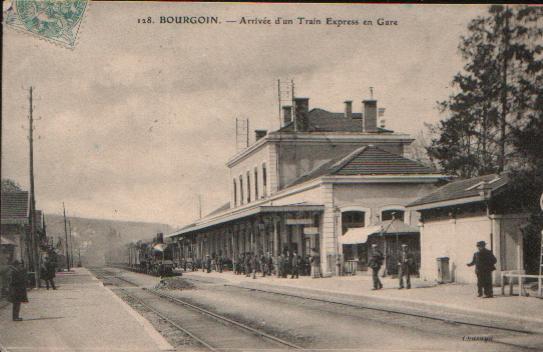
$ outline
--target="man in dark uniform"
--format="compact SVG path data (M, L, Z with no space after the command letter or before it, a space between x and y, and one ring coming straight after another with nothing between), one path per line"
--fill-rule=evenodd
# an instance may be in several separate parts
M217 268L219 273L222 273L223 271L224 260L223 257L222 253L220 253L217 259Z
M27 281L27 273L22 263L15 259L10 267L9 284L9 301L13 304L12 313L12 317L13 321L21 321L22 319L19 315L20 311L21 303L27 303L28 301L26 285Z
M316 249L313 249L313 254L310 259L311 267L311 274L312 278L319 278L321 277L320 268L320 257Z
M260 265L262 272L262 277L265 277L268 272L268 262L265 254L263 252L260 256Z
M250 264L251 268L252 278L255 279L256 279L256 274L258 261L258 257L256 253L253 253L251 256Z
M369 262L369 266L372 270L373 286L373 290L383 289L383 286L379 278L379 271L383 263L384 257L382 253L377 249L377 244L372 244L372 254Z
M296 252L297 251L294 251L291 260L291 279L296 278L294 277L299 278L299 271L300 259Z
M56 265L55 263L50 256L46 256L44 259L44 263L43 263L40 271L41 275L41 279L45 281L47 290L49 290L49 286L51 286L53 290L56 290L54 280L56 269Z
M208 256L207 254L206 259L206 268L207 273L210 273L211 272L212 264L212 260L209 254Z
M410 275L412 268L414 265L414 259L412 254L408 251L408 247L406 243L401 245L402 248L399 257L398 265L399 269L399 289L403 289L404 285L403 278L406 277L406 288L409 289L411 288Z
M250 277L252 271L251 268L251 256L249 252L248 251L245 255L245 275L246 277Z
M269 251L266 257L266 268L268 271L268 276L272 276L271 275L273 271L273 257Z
M475 271L477 278L478 297L482 297L484 292L484 298L493 298L492 277L492 272L496 269L495 265L497 260L491 251L485 248L486 244L485 241L479 241L477 244L478 251L474 253L472 261L466 265L471 266L475 265Z

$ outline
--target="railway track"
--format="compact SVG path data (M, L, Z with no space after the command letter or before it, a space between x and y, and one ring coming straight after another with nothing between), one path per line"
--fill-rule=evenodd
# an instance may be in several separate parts
M511 332L525 334L529 335L538 333L530 330L486 324L470 322L452 318L447 318L420 313L408 312L390 308L385 308L365 305L360 303L350 303L336 300L314 297L304 296L304 295L250 287L241 286L237 285L220 283L221 286L249 291L262 293L286 297L317 302L362 310L367 310L379 312L395 314L417 318L420 318L454 324L485 328L507 332ZM218 283L206 280L202 280L189 277L183 277L187 280L209 284L218 284Z
M164 320L168 322L171 326L187 335L204 348L211 351L264 349L268 350L303 349L301 347L257 329L251 327L245 324L187 302L156 289L150 288L143 288L139 290L133 290L140 285L103 269L90 269L93 273L107 285L115 286L115 288ZM128 291L127 286L132 289Z

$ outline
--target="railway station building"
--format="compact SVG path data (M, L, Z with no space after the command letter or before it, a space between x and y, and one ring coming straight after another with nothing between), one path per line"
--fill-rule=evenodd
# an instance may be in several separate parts
M525 239L524 230L529 222L529 214L522 211L522 201L511 192L511 181L507 173L486 175L452 182L409 204L408 209L420 213L420 237L422 254L420 276L424 279L434 281L469 283L475 283L477 279L473 267L466 266L472 259L477 241L485 241L487 249L492 250L497 260L496 269L493 273L495 282L500 283L501 273L508 271L537 274L539 259L539 246ZM442 264L441 258L446 258L447 264ZM438 271L438 265L443 267Z
M293 106L284 106L282 128L272 132L257 130L255 143L231 157L226 164L230 177L230 198L224 205L203 218L168 235L168 240L176 244L174 258L200 258L217 255L232 259L245 252L270 253L275 257L288 250L302 256L319 255L322 275L328 276L338 274L338 264L344 269L353 271L366 269L369 255L368 246L376 242L388 257L387 262L393 263L400 244L407 243L412 251L420 258L419 232L417 227L419 214L406 208L409 204L434 190L448 178L431 168L404 156L406 148L414 141L409 135L392 131L377 125L377 100L363 100L361 112L353 112L353 102L345 101L344 112L331 112L317 108L309 109L309 98L295 98Z

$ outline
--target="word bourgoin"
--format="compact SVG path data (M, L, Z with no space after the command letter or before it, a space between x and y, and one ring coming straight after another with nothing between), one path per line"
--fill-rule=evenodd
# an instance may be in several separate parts
M219 22L219 18L214 16L160 16L160 23L166 23L171 24L169 23L186 24L216 24Z

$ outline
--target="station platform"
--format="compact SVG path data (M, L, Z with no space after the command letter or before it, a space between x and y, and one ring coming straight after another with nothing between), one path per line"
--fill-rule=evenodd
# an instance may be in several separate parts
M99 281L86 268L75 268L70 272L58 273L55 282L58 286L58 290L34 289L28 291L29 302L21 306L21 316L24 321L14 322L11 318L11 304L3 306L0 310L0 351L156 351L173 350L172 346L154 329L152 325Z
M520 328L524 328L543 333L543 299L533 297L501 295L501 287L494 287L495 297L487 299L477 297L477 288L475 284L439 284L415 278L411 279L412 289L398 289L399 284L397 278L381 278L384 288L380 290L372 290L373 284L371 276L363 275L317 278L302 276L298 279L270 277L261 277L258 273L256 279L242 275L236 275L231 272L218 273L214 272L208 273L200 271L182 273L187 277L204 280L212 278L231 284L257 289L261 287L299 294L320 295L324 297L345 299L368 303L373 305L384 306L400 311L408 308L412 312L430 312L435 315L464 316L468 319L477 319L484 318L485 321L500 322L504 325L514 325Z

